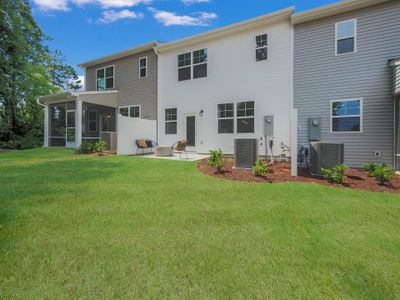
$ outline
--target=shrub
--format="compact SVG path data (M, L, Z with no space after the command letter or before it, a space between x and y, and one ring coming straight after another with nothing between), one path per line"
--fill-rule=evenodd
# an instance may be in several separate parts
M367 175L373 177L373 174L376 169L381 168L387 167L387 164L383 163L379 164L380 163L364 163L363 166L364 170L369 174Z
M384 164L381 164L377 165L373 172L371 174L379 184L383 185L386 184L391 181L395 173L393 169L390 167Z
M97 142L91 145L91 149L93 153L95 152L99 154L100 155L102 155L104 152L106 148L106 142L100 140L100 141Z
M21 137L19 149L29 149L41 147L43 144L43 142L38 133L33 130L29 132L22 138Z
M258 177L263 175L269 172L269 171L268 167L264 165L260 159L257 159L254 166L253 165L252 171L253 169L253 174Z
M349 168L345 165L336 165L331 169L327 169L321 168L321 170L325 179L326 180L331 183L339 183L337 184L343 183L343 182L345 178L344 172Z
M76 152L84 154L88 154L93 152L92 149L92 143L82 143L80 146L78 151Z
M222 172L223 168L222 161L222 157L223 153L221 149L217 150L209 150L209 151L211 155L208 159L208 164L214 168L215 168L218 173Z

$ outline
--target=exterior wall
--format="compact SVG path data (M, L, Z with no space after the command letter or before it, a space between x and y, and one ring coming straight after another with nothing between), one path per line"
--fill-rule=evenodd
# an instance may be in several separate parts
M153 50L149 50L144 52L108 62L87 68L85 82L87 91L96 91L96 69L107 66L114 65L114 89L119 90L118 101L118 106L139 105L141 106L141 118L156 120L157 116L157 57ZM139 78L139 58L146 56L147 56L148 60L147 78Z
M234 150L234 138L260 138L259 155L265 155L265 149L263 125L265 115L273 114L275 119L275 139L274 154L279 154L281 141L290 146L290 131L292 62L292 26L288 20L240 33L198 44L193 45L189 48L168 51L159 55L159 85L159 116L158 128L160 145L171 145L181 139L186 139L185 124L185 114L192 114L196 116L196 150L201 153L208 153L208 150L221 148L226 154L232 154ZM235 103L244 101L255 101L255 133L225 134L218 134L217 104L226 103ZM178 82L177 58L178 54L200 49L208 48L208 77ZM255 62L255 35L268 34L268 61ZM165 108L177 108L178 118L177 135L165 135ZM202 117L199 113L204 110Z
M322 141L329 142L345 142L345 163L354 167L360 167L363 162L378 161L393 164L394 158L394 110L392 80L392 71L389 65L389 60L400 56L400 1L395 1L303 24L295 25L294 52L294 107L298 109L298 143L308 145L308 117L322 117ZM359 133L330 133L330 101L351 98L363 98L363 131ZM335 22L357 18L357 53L340 56L335 56ZM376 159L374 151L380 151L382 155Z

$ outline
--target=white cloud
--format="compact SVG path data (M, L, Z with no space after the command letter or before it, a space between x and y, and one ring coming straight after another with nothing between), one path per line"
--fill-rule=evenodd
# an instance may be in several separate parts
M45 11L54 10L67 11L69 10L67 0L33 0L40 10Z
M185 26L209 26L209 21L218 17L215 13L200 12L195 14L197 16L179 15L175 12L171 12L159 10L152 8L148 8L152 13L154 18L160 23L166 26L178 25Z
M90 4L93 5L97 5L103 8L110 8L115 7L119 8L124 7L132 7L141 4L150 4L152 0L33 0L35 4L39 7L39 9L43 11L58 10L69 11L69 4L74 4L78 6L82 6Z
M186 5L188 5L200 3L208 3L212 0L182 0L182 2Z
M143 13L138 13L131 11L124 9L126 10L116 11L112 10L104 11L102 13L102 17L97 21L100 23L111 23L119 20L126 19L141 19L145 16L144 15Z
M151 2L151 0L96 0L92 2L96 2L105 8L116 7L130 7L135 6L141 4L150 4ZM76 0L74 1L78 1L80 0Z

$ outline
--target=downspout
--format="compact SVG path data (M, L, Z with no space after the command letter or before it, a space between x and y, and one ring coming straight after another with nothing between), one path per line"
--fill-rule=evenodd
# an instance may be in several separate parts
M157 90L156 97L156 101L157 101L156 105L157 109L156 126L156 143L159 144L159 52L157 48L158 45L156 44L153 48L155 55L156 53L157 59L157 85L156 92Z

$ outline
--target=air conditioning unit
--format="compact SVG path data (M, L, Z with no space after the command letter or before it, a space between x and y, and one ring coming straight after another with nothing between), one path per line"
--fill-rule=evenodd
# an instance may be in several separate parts
M311 173L315 175L322 175L321 168L330 169L336 165L343 164L344 160L344 143L331 143L315 142L310 143L310 157Z
M258 157L258 139L234 139L234 164L236 168L252 168L254 165Z
M117 133L115 132L101 132L100 134L101 140L105 142L106 144L106 150L109 151L113 152L117 152Z

